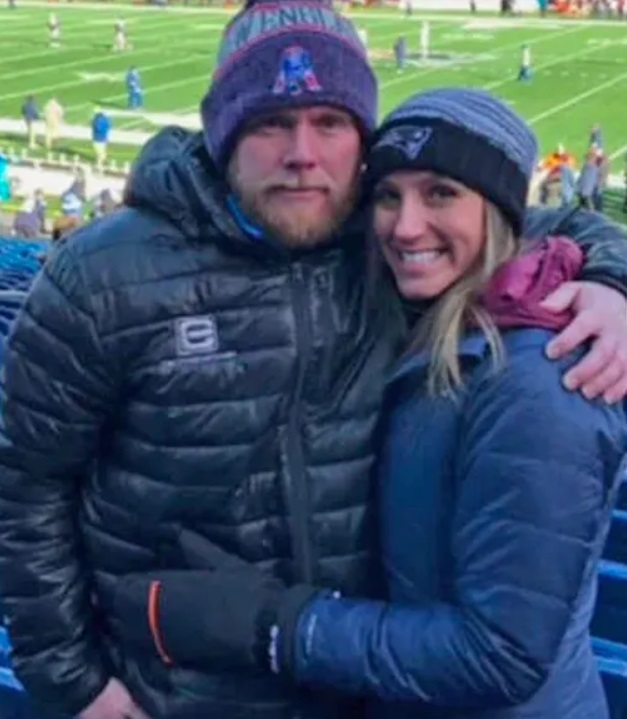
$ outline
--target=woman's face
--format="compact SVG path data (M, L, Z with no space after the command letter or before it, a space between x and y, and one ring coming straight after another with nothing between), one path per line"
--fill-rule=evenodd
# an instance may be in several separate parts
M374 194L374 230L386 261L394 274L399 292L407 299L427 299L437 297L473 267L480 257L485 243L485 201L483 197L458 182L431 172L410 170L390 173L377 184Z

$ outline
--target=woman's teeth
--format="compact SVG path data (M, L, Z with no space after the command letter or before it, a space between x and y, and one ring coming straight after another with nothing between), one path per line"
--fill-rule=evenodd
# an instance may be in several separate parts
M402 251L398 253L403 262L414 264L428 264L437 260L442 255L442 251L422 251L414 252Z

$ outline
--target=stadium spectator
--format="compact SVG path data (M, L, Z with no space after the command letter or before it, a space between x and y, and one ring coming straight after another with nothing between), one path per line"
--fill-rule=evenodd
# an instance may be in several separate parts
M604 146L604 140L601 125L597 123L598 124L593 125L590 131L588 144L590 148L596 149L603 150Z
M0 153L0 201L5 202L11 198L11 183L9 175L9 160L7 156Z
M573 168L569 162L562 162L559 167L560 197L560 203L562 207L567 207L573 205L575 198L577 186L577 179Z
M603 212L604 206L604 196L608 186L611 167L609 156L601 149L596 150L596 158L598 169L598 180L593 195L593 203L594 209L598 212Z
M43 191L38 188L33 196L25 198L19 210L15 215L12 227L14 234L24 238L31 239L41 237L45 234L46 226L46 215L47 205Z
M589 210L594 210L594 196L598 189L600 176L599 167L597 159L597 153L594 149L590 149L587 154L579 175L577 186L580 207Z
M52 230L52 240L57 241L61 240L81 226L82 220L80 216L76 214L62 214L62 215L54 219Z
M84 204L80 196L72 190L69 190L61 195L61 211L64 217L70 218L74 218L80 222L83 216Z
M107 215L119 208L121 204L121 200L114 191L109 188L106 188L97 194L92 203L92 209L91 216L93 220Z
M540 186L540 205L553 205L558 194L560 198L559 204L569 204L572 199L569 182L574 178L575 157L567 151L564 145L560 143L554 151L544 158L540 164L540 171L543 175ZM567 184L562 189L561 181L564 174Z
M110 117L106 114L100 108L96 108L93 116L91 125L93 146L95 155L96 166L99 171L102 171L107 158L107 152L112 123Z
M36 124L40 119L40 114L35 99L33 95L29 95L26 99L21 108L22 114L26 127L29 148L34 149L36 145Z
M45 104L44 109L45 135L45 145L48 150L52 149L55 142L59 139L64 116L64 109L58 100L54 96Z
M12 229L14 234L21 238L30 239L41 237L41 232L40 219L34 209L32 199L27 198L22 204L20 208L14 217L13 225Z
M588 631L596 595L597 570L627 452L627 416L622 402L610 407L565 390L559 375L580 353L556 365L543 352L544 343L568 324L570 315L547 313L542 300L579 272L584 254L573 241L563 238L546 239L524 254L523 221L529 180L536 162L537 142L528 125L505 104L479 90L449 88L416 95L404 103L385 121L370 156L367 183L378 262L386 264L405 303L429 307L410 334L405 355L390 380L389 412L379 473L383 558L391 603L347 597L311 588L313 597L295 614L275 615L274 631L262 612L288 601L289 593L269 584L257 567L218 554L196 535L196 573L160 572L123 578L117 604L124 633L149 650L161 641L173 664L210 668L218 658L244 670L273 672L304 686L373 697L371 716L389 719L448 717L483 719L574 719L607 717L606 702ZM147 622L151 586L159 590L159 621ZM265 627L265 652L250 652L256 628Z
M354 595L376 591L375 529L370 478L384 382L404 324L379 317L379 309L398 306L395 294L380 290L374 308L368 297L365 217L357 206L365 148L377 122L377 84L352 23L325 3L312 13L310 0L285 3L250 2L226 27L214 77L202 104L202 133L170 128L149 142L132 170L124 208L82 229L50 255L13 328L0 392L3 437L0 443L0 594L9 620L16 674L40 706L83 719L134 719L146 712L154 719L200 717L343 719L354 715L354 703L333 693L293 690L283 680L232 667L224 655L210 671L166 666L146 651L122 644L114 617L120 578L128 573L184 566L178 545L179 531L194 528L239 556L264 567L279 593L288 582L295 610L311 593L300 594L299 582L310 581ZM527 213L527 234L536 237L552 231L576 236L590 252L581 277L591 281L566 286L553 300L555 309L572 309L575 317L568 333L550 352L563 355L573 343L591 341L587 362L563 377L568 387L619 400L627 390L625 301L616 287L627 289L627 242L616 227L593 214L538 211ZM256 627L223 623L225 631L247 636L256 652ZM605 346L616 346L615 361L606 361Z

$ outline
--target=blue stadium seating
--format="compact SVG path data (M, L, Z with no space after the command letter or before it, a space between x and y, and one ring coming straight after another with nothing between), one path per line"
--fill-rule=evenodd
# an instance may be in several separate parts
M47 251L48 241L35 242L0 238L0 364L4 350L4 344L11 325L21 306L27 291L40 267L39 256ZM0 625L0 719L44 719L32 708L10 666L10 647L6 630Z
M608 698L612 719L627 719L627 476L621 486L618 499L599 572L599 589L592 629L594 636L593 645ZM0 239L0 363L2 358L4 340L24 298L26 292L39 268L38 255L46 251L46 243ZM6 631L0 625L0 719L44 719L34 712L10 668L10 647Z

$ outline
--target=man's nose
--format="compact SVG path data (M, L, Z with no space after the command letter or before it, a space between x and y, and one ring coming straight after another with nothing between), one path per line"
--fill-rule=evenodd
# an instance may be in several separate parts
M314 128L306 124L298 124L291 130L288 140L288 145L285 153L284 160L285 166L291 169L309 169L315 166L318 160L318 150L317 146L320 140Z

